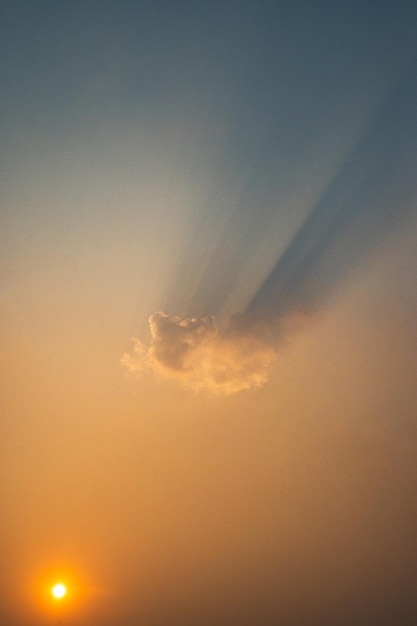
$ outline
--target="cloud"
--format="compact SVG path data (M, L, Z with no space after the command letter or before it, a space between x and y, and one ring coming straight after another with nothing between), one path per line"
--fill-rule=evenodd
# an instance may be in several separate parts
M239 391L259 388L266 383L272 365L276 358L276 350L267 339L260 334L250 322L239 317L232 318L228 327L223 330L219 329L214 317L182 318L159 312L149 318L151 341L148 347L138 339L133 339L133 353L126 353L120 361L132 374L141 375L150 373L178 380L196 390L206 389L216 393L228 395Z

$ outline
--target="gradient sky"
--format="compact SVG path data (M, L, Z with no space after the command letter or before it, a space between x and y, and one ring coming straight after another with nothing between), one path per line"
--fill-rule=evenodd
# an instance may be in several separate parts
M1 402L0 441L0 623L9 626L37 626L61 623L82 626L247 626L413 625L417 617L417 176L417 4L411 1L309 2L264 1L16 0L0 7L0 343ZM57 579L68 583L69 595L61 604L51 601L48 589Z

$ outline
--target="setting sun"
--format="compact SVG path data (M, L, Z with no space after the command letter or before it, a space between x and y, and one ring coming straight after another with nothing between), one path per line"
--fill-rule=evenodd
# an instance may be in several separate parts
M63 598L67 593L67 590L65 585L61 583L57 583L52 587L51 592L54 598L59 599Z

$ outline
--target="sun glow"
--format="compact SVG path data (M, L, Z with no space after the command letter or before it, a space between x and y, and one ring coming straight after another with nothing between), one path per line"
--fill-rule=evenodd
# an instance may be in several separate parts
M58 599L62 599L67 594L67 590L66 586L62 583L56 583L51 589L51 593L54 598Z

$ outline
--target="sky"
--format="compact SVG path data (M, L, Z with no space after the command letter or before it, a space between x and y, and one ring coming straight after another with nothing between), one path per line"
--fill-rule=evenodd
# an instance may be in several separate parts
M9 626L40 626L59 623L77 626L248 626L411 625L417 619L417 255L417 5L410 1L377 1L130 0L15 1L1 3L0 12L0 508L0 623ZM59 602L50 595L55 582L66 583L69 594Z

